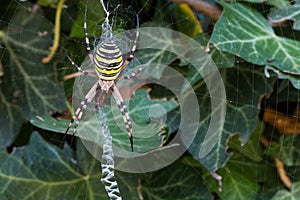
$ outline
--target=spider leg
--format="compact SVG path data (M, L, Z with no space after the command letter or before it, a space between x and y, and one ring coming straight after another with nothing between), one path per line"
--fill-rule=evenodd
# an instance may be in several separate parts
M92 62L93 64L93 55L91 51L89 39L88 34L86 19L87 11L87 6L85 6L84 21L84 30L86 45L86 49L90 58L90 59Z
M131 50L129 55L126 60L128 62L130 62L134 57L135 52L137 47L137 43L139 36L139 19L138 15L136 15L136 19L137 23L136 28L136 36L134 42L134 43Z
M86 19L87 10L87 6L85 6L84 23L84 30L86 46L86 49L88 53L90 59L92 63L94 63L93 60L93 55L91 50L90 45L88 34ZM67 55L67 57L75 69L77 69L77 70L85 75L90 75L90 73L89 72L84 70L80 67Z
M114 85L110 88L112 92L112 94L121 112L126 129L128 133L128 136L130 141L131 147L132 152L133 150L133 144L132 127L132 123L130 119L128 111L123 99L117 87L113 84Z
M144 65L143 65L140 67L135 71L128 75L122 76L123 77L119 79L125 79L126 80L130 79L134 77L143 70Z
M131 50L129 54L125 60L124 65L123 63L123 68L124 68L131 62L134 57L134 55L136 51L138 38L139 38L139 18L137 14L136 17L137 23L136 30L136 34L135 38L134 43Z
M90 72L89 72L85 70L84 70L75 63L71 58L72 57L70 57L67 55L66 55L69 60L74 68L78 71L85 75L89 75L92 73Z
M123 68L125 68L132 60L134 58L137 46L137 44L139 37L139 19L138 15L136 15L136 19L137 23L136 28L136 34L135 38L134 43L131 50L124 63ZM141 72L144 66L144 65L142 66L137 70L129 75L123 76L122 79L130 79L137 75L137 74Z
M95 96L96 92L99 87L98 81L89 91L86 95L83 101L81 101L80 106L76 109L75 113L70 122L68 126L66 131L65 132L64 140L65 140L67 133L69 129L75 121L74 129L73 130L73 136L75 135L76 131L77 128L79 123L82 118L84 111L87 107L87 106L92 100Z

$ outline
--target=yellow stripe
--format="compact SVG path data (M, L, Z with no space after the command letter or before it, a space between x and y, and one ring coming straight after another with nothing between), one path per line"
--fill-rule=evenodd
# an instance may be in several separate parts
M103 62L107 64L118 63L122 61L123 60L122 56L119 57L115 59L109 60L99 56L99 55L96 54L96 60L99 62Z
M100 51L107 53L116 53L120 52L120 49L119 48L112 50L110 50L100 47L99 50Z
M117 45L113 43L109 44L111 43L106 43L103 45L108 46L115 46Z
M97 67L96 66L97 71L103 74L111 75L112 74L119 73L122 69L122 67L119 68L115 70L111 70L101 69Z

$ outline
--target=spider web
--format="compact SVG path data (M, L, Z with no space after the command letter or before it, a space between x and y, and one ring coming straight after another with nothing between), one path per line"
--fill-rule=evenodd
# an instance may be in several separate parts
M141 63L151 62L154 57L156 62L168 64L184 74L186 78L193 87L198 98L201 117L197 136L187 154L171 165L159 171L137 175L118 171L117 177L121 193L124 199L198 199L211 199L211 190L224 199L258 198L263 199L280 198L280 193L291 195L279 176L274 158L281 160L288 176L294 184L291 190L295 196L298 190L299 157L297 144L299 137L295 134L298 130L297 111L298 102L297 77L285 73L286 68L278 67L285 54L269 57L268 50L260 51L259 46L253 47L257 53L253 58L246 41L239 53L240 58L233 57L238 48L238 43L229 43L229 48L218 41L226 41L226 26L239 27L241 42L246 29L251 34L259 34L258 30L248 30L242 25L251 22L251 18L235 17L236 25L229 20L225 27L220 26L219 33L214 35L210 29L212 25L200 14L196 14L199 20L205 24L203 29L205 33L195 38L204 48L210 38L218 48L232 54L220 53L210 45L210 53L222 76L226 90L227 110L223 133L215 149L203 158L198 155L210 120L211 105L209 100L214 97L210 95L204 82L196 70L177 55L166 53L159 57L152 51L139 51L133 63L128 68L129 72ZM73 91L73 80L63 81L63 76L75 72L65 58L66 53L71 56L77 64L85 63L86 52L83 34L83 25L84 5L88 5L88 27L92 44L99 39L103 17L100 4L91 1L67 2L68 8L63 12L62 27L67 29L68 24L74 24L70 36L62 30L60 47L56 56L51 64L40 64L40 59L48 54L48 48L53 42L52 30L54 26L50 20L55 12L51 9L36 13L34 20L41 19L28 27L19 22L26 18L27 4L15 0L2 7L1 33L12 37L12 41L4 40L1 35L1 68L4 74L1 78L1 128L2 146L25 146L21 149L14 149L13 154L7 154L5 150L1 150L1 188L5 188L0 196L4 198L23 199L33 199L43 197L50 199L88 199L94 197L103 199L108 198L99 180L99 163L86 151L84 146L78 142L76 152L67 145L62 149L54 145L62 142L62 135L68 122L47 119L49 113L66 113L65 96L78 96L79 102L96 79L84 81L84 85L76 84ZM159 25L168 28L185 29L183 25L190 21L187 10L175 5L170 5L171 1L132 1L109 1L108 7L111 12L111 22L115 33L121 33L125 30L134 29L136 24L135 14L138 13L143 26ZM126 100L134 122L143 116L149 116L149 109L140 110L136 116L134 111L139 102L147 102L148 94L145 90ZM179 122L180 110L169 108L168 117L164 122L168 125L171 140ZM299 34L297 30L292 29L292 23L286 26L274 28L276 35L296 40ZM154 84L151 88L152 97L169 99L175 97L168 89ZM290 79L293 84L285 80L276 80L272 72L270 80L266 78L264 69L259 65L270 65L269 71L276 71L281 77ZM222 177L222 194L218 190L218 182L209 176L207 172L212 173L219 169L216 173ZM30 119L36 125L39 117L47 121L47 125L34 126L21 123ZM286 123L279 129L273 127L274 119L292 121L292 124ZM263 134L271 144L267 148L262 145L259 137ZM258 8L260 15L268 15L269 11L266 7ZM89 116L93 114L93 105L88 110L85 120L89 122ZM128 143L126 132L122 132L122 143ZM258 114L267 123L264 127L259 121ZM126 87L125 81L120 81L118 88ZM34 96L36 91L42 92L41 98ZM290 49L297 52L297 45L291 45ZM173 79L166 74L162 75L167 79ZM147 146L147 141L143 141L141 145ZM7 124L10 115L13 120ZM28 188L29 182L34 190ZM178 15L171 15L170 10ZM25 13L20 18L20 11ZM20 192L15 193L16 186ZM278 47L270 45L274 50ZM290 64L282 62L286 67ZM289 52L288 55L298 55ZM17 60L21 63L18 68ZM246 2L246 6L253 5ZM26 73L23 73L21 65Z

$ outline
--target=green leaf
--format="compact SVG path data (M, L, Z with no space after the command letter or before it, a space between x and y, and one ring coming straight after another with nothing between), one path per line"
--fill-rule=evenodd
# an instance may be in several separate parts
M198 20L195 16L192 10L188 5L184 3L179 3L181 4L177 4L174 8L174 14L176 18L176 24L178 31L187 35L193 38L197 35L203 32L202 29L202 28Z
M241 0L238 2L242 2L257 3L264 3L275 6L275 7L283 9L284 8L290 5L290 1L288 0Z
M285 190L287 189L280 190L273 196L272 200L291 200L298 199L300 195L300 182L296 182L292 184L291 191Z
M277 91L274 91L269 98L269 99L271 106L277 104L281 102L297 102L299 98L300 94L300 90L296 89L295 87L291 87L291 82L287 80L282 80L283 81L280 81L278 86L277 89L276 87Z
M164 48L159 48L148 46L148 42L154 42L155 46L155 42L159 42L163 45L167 45L167 47L173 46L174 45L172 35L167 32L162 32L163 41L160 41L160 38L155 38L150 35L143 35L144 31L143 26L140 30L140 37L138 43L138 47L137 54L135 59L139 61L139 65L144 64L152 64L150 63L158 64L169 65L173 63L176 59L181 59L174 52L170 51L166 51L166 49ZM159 65L154 69L149 69L146 67L142 70L146 72L146 74L151 74L153 78L161 79L161 78L166 75L164 74L164 70L161 70ZM158 28L163 27L165 27L160 24L153 23L149 24L148 24L144 27L149 27L155 29L156 26ZM146 40L149 39L150 37L150 40ZM151 66L154 67L156 66Z
M133 127L134 145L135 152L147 152L150 150L156 149L162 144L164 135L161 135L162 127L166 126L165 125L164 118L167 113L176 108L179 105L173 101L155 100L149 101L146 91L136 91L136 93L131 101L129 108L129 114L131 119L133 123ZM108 119L107 124L110 128L110 132L113 138L113 143L119 147L126 150L130 149L130 145L125 127L122 116L119 109L116 105L111 105L103 109L106 114ZM95 141L95 138L98 138L99 123L95 117L93 106L93 102L89 105L89 109L86 113L81 125L79 126L78 131L79 137L83 136L89 138L88 140ZM153 106L158 106L158 110L157 115L153 121L149 117L149 111L154 108ZM168 137L169 132L165 133ZM159 119L163 120L161 123Z
M273 67L266 65L265 68L265 73L266 77L270 78L269 77L271 76L269 72L270 70L274 72L276 75L277 73L278 78L283 79L288 79L296 89L300 89L300 77L297 75L290 74L285 72L286 71L279 70Z
M298 135L292 135L294 134L290 135L285 135L281 137L280 136L279 142L273 141L271 143L267 151L268 154L272 155L272 157L277 157L287 166L299 166L300 164L299 162L300 150L298 146L299 142L299 137L296 136Z
M99 1L90 1L86 0L84 1L80 1L78 4L79 10L82 12L79 12L77 18L74 22L72 26L72 31L71 29L70 37L74 37L83 38L84 36L83 26L84 24L84 13L85 7L86 5L88 9L87 12L87 26L90 39L94 37L92 36L100 36L101 34L101 25L105 18L103 9Z
M232 156L223 168L216 172L222 177L222 192L219 191L219 186L216 181L211 176L205 177L207 183L212 189L214 191L223 199L255 199L260 188L259 183L274 183L270 179L275 177L275 181L278 181L276 175L276 168L271 163L267 163L267 160L262 159L264 155L262 149L259 144L259 138L261 134L264 130L263 124L259 123L251 137L245 145L241 146L241 144L238 140L238 135L236 135L230 139L228 143L230 152L232 152ZM262 194L258 194L261 199L269 199L267 198L261 198ZM274 176L271 176L268 174L272 174ZM267 188L262 188L265 190ZM269 176L266 176L267 173ZM271 185L274 187L274 184Z
M272 5L277 8L282 9L283 9L289 6L291 2L292 1L286 0L274 0L268 1L268 0L264 2L267 4Z
M12 154L8 154L3 148L0 152L1 165L0 168L0 184L1 188L0 195L0 199L83 199L87 198L90 199L95 198L108 199L104 187L100 181L101 174L98 161L92 158L84 151L80 148L77 159L75 159L71 150L66 145L64 150L61 150L46 143L44 141L37 133L34 133L31 138L29 145L23 148L16 149Z
M220 18L217 22L210 41L215 44L215 46L223 51L232 53L239 56L249 62L258 65L271 65L275 68L288 74L292 74L296 76L300 76L300 58L298 54L300 50L300 43L297 41L277 36L275 34L272 28L266 19L258 12L242 4L236 3L228 3L222 2L224 9Z
M146 90L137 90L131 102L129 108L129 112L131 119L136 125L133 126L134 144L135 151L142 152L146 152L150 150L158 148L162 142L162 138L166 136L158 134L163 130L160 128L166 125L158 120L164 119L168 113L174 109L179 105L173 100L166 101L164 100L151 100L148 95ZM104 108L104 112L106 113L108 119L107 124L110 128L110 132L113 137L114 143L125 149L129 149L129 143L127 134L124 128L125 126L120 112L118 106L113 106L109 108ZM99 124L95 116L96 111L92 107L94 106L93 102L89 106L90 110L86 111L84 116L78 127L78 133L81 139L99 143L98 144L102 144L102 141L95 141L94 136L99 134ZM40 117L35 117L30 120L31 123L36 126L43 129L56 132L64 133L69 124L69 120L60 120L60 121L48 116L42 116ZM73 129L71 128L68 133L72 134ZM153 120L152 124L148 124ZM156 124L156 128L152 127ZM167 136L170 133L166 133Z
M100 163L96 160L92 158L81 143L76 144L78 148L75 157L69 147L65 145L64 150L59 149L48 144L35 132L31 138L29 145L23 148L16 149L12 154L8 154L3 148L0 152L1 165L0 178L0 184L1 188L0 195L0 199L94 199L108 199L104 186L100 181L101 175ZM179 160L171 165L158 171L145 174L132 174L121 172L116 172L116 178L121 190L121 194L124 199L139 199L140 195L147 199L155 199L159 198L166 199L181 199L185 198L192 199L211 199L211 192L203 185L201 175L194 167L184 164Z
M212 59L216 65L219 69L223 68L234 67L235 59L234 55L224 52L220 51L215 48L211 48L209 52L210 55ZM189 69L187 74L186 77L189 81L189 84L193 85L194 84L203 78L197 73L197 69L192 66L189 66ZM195 37L195 40L202 46L210 45L209 44L209 39L207 36L207 35L200 34ZM183 61L180 62L184 62L184 59Z
M231 151L235 152L233 153L238 153L242 155L250 161L251 160L255 162L258 162L263 161L262 155L263 153L262 147L257 145L260 143L260 136L264 130L264 124L261 122L259 122L256 128L252 134L250 139L249 139L245 145L241 145L241 141L239 140L239 136L238 134L232 137L228 143L228 145Z
M235 155L230 160L226 166L226 169L219 170L218 173L222 178L222 192L218 193L222 199L255 199L256 193L259 189L259 185L257 184L256 179L257 169L253 167L253 163L246 160L245 158ZM263 164L260 164L260 168L264 168Z
M5 98L5 97L1 88L0 89L0 146L7 146L11 144L13 139L17 134L22 125L22 121L23 121L25 117L24 114L19 106L13 104L9 99Z
M48 64L44 64L40 61L50 52L48 50L52 43L53 39L52 31L53 27L42 15L39 9L34 13L26 9L32 4L17 4L15 13L6 30L0 30L0 40L4 47L0 49L1 61L4 67L4 74L0 88L0 107L1 111L0 146L8 146L17 133L23 121L28 119L35 115L41 115L48 114L50 110L59 110L63 108L65 99L63 91L61 87L54 80L55 76L53 63Z
M66 130L70 121L71 120L66 120L64 119L58 120L48 115L44 115L42 116L36 116L30 119L30 123L37 127L41 128L41 129L50 131L54 132L65 133ZM72 132L73 130L72 126L70 131Z
M271 80L265 78L262 70L250 65L250 64L245 63L233 68L222 69L221 74L225 85L227 102L227 109L225 122L222 133L219 137L214 137L215 144L212 150L204 157L200 157L201 148L206 141L204 139L208 129L208 122L211 114L210 101L210 97L207 92L205 85L198 84L202 87L197 88L197 93L200 94L201 101L200 110L202 120L196 137L189 151L194 157L196 159L202 163L208 171L213 172L225 165L232 154L227 153L228 145L228 139L237 133L238 133L242 144L245 144L255 129L259 121L258 117L259 109L257 108L261 97L271 91L272 85Z
M300 2L298 1L296 1L294 5L289 6L284 9L277 10L273 9L268 16L272 24L273 23L280 23L289 20L293 21L293 29L296 30L300 30Z
M54 5L59 1L56 0L38 0L37 3L43 6L47 6Z
M219 69L223 68L234 67L236 60L235 56L229 53L223 52L215 48L211 48L214 47L210 44L209 43L209 39L208 35L204 34L198 34L194 39L202 46L207 48L208 52L216 65Z
M182 163L187 160L184 158L173 163L169 166L157 171L149 173L138 175L131 174L117 173L117 178L119 174L125 182L126 180L126 184L119 184L121 193L123 191L122 195L123 199L131 199L135 200L146 199L169 199L180 200L184 199L195 200L204 200L212 198L212 194L203 183L203 181L200 170L194 167L192 167L190 163Z

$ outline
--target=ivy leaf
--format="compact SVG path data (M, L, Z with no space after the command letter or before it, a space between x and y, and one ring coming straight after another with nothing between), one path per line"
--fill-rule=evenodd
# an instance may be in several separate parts
M282 9L283 9L289 6L291 2L288 0L277 0L267 1L268 0L264 1L266 4L272 5L277 8Z
M4 69L4 74L0 88L0 109L1 111L0 146L6 146L10 144L17 133L23 121L35 115L39 115L48 114L50 110L61 110L64 106L64 94L62 89L54 80L54 74L53 63L45 64L41 62L42 58L48 55L48 50L52 43L53 39L52 30L53 32L53 26L43 18L42 13L38 10L34 13L28 10L31 4L17 4L15 13L6 30L0 30L0 39L5 48L0 49L1 59Z
M267 65L265 67L265 76L269 78L271 76L269 72L269 71L273 71L276 75L277 73L278 78L282 79L286 79L289 80L296 89L300 89L300 77L297 75L290 74L285 72L286 71L279 70L271 66Z
M240 2L258 3L264 3L275 6L275 7L283 9L284 8L290 5L290 1L286 0L270 0L272 1L264 0L240 0Z
M8 154L3 148L0 152L1 167L0 178L0 185L2 189L0 192L1 199L56 199L90 199L95 198L108 199L107 195L104 189L104 185L100 181L101 175L100 162L92 158L81 143L77 143L77 147L76 158L69 147L65 145L64 150L59 149L48 144L35 132L32 136L29 145L23 148L16 149L12 154ZM172 199L181 199L185 198L198 200L200 196L204 199L211 199L211 192L203 185L201 176L195 168L184 164L179 160L170 166L155 172L144 174L133 174L121 172L116 173L116 178L121 190L121 194L124 199L139 199L140 195L144 196L144 199L154 199L158 197L165 199L172 197ZM138 188L133 190L131 188Z
M221 69L221 74L225 85L227 101L227 109L225 122L222 133L219 137L214 137L215 144L212 150L204 157L199 157L204 143L206 143L205 136L209 127L208 123L211 110L210 105L210 98L206 90L205 85L197 89L197 93L201 94L201 103L200 112L202 116L201 126L199 127L197 135L189 151L194 157L196 159L202 163L208 171L213 172L225 165L232 154L227 153L229 138L238 133L242 144L246 143L256 127L259 121L258 117L259 109L257 108L261 97L271 91L272 86L272 82L264 77L263 71L256 68L246 63L234 68Z
M287 200L291 200L298 199L300 194L300 182L296 182L292 184L291 191L289 191L285 189L279 190L272 198L272 200L283 200L281 199Z
M78 4L80 12L79 11L77 18L74 22L72 26L72 31L71 29L70 37L84 38L83 24L84 26L84 14L85 6L89 7L88 8L87 13L87 26L89 35L92 39L92 36L96 35L97 36L101 35L101 24L104 20L105 17L103 9L99 1L90 1L84 0L86 1L82 1Z
M211 193L203 183L202 177L198 169L199 168L192 167L190 163L184 163L185 159L180 159L173 163L169 166L157 171L149 173L137 175L120 173L117 173L117 177L121 176L124 181L126 180L126 184L119 184L120 188L120 191L126 191L122 195L124 199L130 199L139 200L142 196L144 200L145 199L173 199L177 200L186 199L192 200L211 199L212 195ZM138 188L134 190L131 189Z
M54 5L59 1L56 0L38 0L37 3L43 6L47 6Z
M129 108L129 114L135 125L133 126L134 144L135 151L144 152L158 148L162 143L163 137L168 137L169 131L164 135L158 135L166 124L158 122L163 119L166 120L168 113L177 108L178 104L173 100L150 100L146 90L137 90L131 102ZM129 149L129 142L122 116L117 106L112 106L108 108L103 109L107 116L107 124L110 128L110 132L113 137L114 143L125 149ZM91 109L86 111L83 118L78 127L78 134L82 139L102 144L102 138L95 140L99 134L99 123L95 115L96 111L92 107L94 106L93 101L89 107ZM69 124L69 120L60 120L60 121L48 116L42 116L37 118L35 117L30 120L31 123L36 126L43 129L56 132L64 133ZM68 133L72 134L73 129L71 128ZM152 127L157 124L157 127ZM152 119L154 121L151 123L150 123ZM149 137L146 135L149 134Z
M242 4L236 3L228 3L222 2L224 9L220 18L217 22L210 41L219 49L223 51L232 53L239 56L248 62L259 65L271 65L275 68L288 74L292 74L296 76L300 76L300 59L298 53L300 50L300 43L297 41L277 36L275 34L272 28L266 19L258 12Z
M70 121L71 120L66 120L64 119L58 120L48 115L45 115L41 116L36 116L30 119L30 123L35 126L45 130L52 131L52 132L65 133L66 130ZM72 126L70 131L72 132L73 130Z
M63 151L48 144L35 132L32 136L29 145L23 148L16 149L12 154L7 154L4 148L0 152L1 165L0 180L1 190L0 195L1 199L76 199L95 198L108 199L105 191L100 180L101 175L98 161L90 157L87 153L82 151L78 156L78 160L75 159L71 150L66 145Z
M219 69L223 68L232 67L233 67L236 60L235 56L229 53L224 52L220 51L215 48L211 48L214 46L209 43L209 36L205 34L200 34L196 36L195 36L194 40L198 42L202 47L206 47L208 51L207 51L211 57L211 58Z
M134 146L135 152L146 152L150 150L157 149L163 142L163 138L168 136L169 132L164 133L167 135L161 135L162 128L166 125L164 121L167 114L179 105L173 100L166 101L162 100L149 100L145 90L138 90L131 101L133 102L128 106L130 117L133 123ZM112 99L112 104L109 106L103 109L107 116L107 124L110 128L110 132L113 138L113 143L119 147L126 150L130 149L130 145L122 116L119 109ZM99 124L98 120L95 116L95 111L93 108L93 101L86 112L82 123L78 129L78 133L80 137L82 136L92 141L97 141L96 138L99 138L97 143L101 144L102 139L99 136ZM157 119L152 122L149 116L149 111L151 114L151 109L155 109L158 108L155 112L155 116L151 116Z
M299 1L295 1L295 4L287 7L284 9L277 10L273 9L268 16L271 23L280 23L285 21L290 20L294 22L293 27L294 30L300 30L300 3Z
M271 164L266 164L267 161L263 159L263 152L262 147L258 146L260 136L265 129L262 123L259 123L255 130L246 144L242 146L239 140L238 135L233 136L228 143L230 150L233 155L226 164L225 167L216 172L222 177L222 192L219 191L219 186L216 181L210 176L205 177L206 184L214 191L223 199L255 199L260 188L259 183L272 183L273 179L271 181L272 176L268 176L267 179L265 175L267 173L274 175L276 181L277 181L276 172L276 168ZM259 194L260 197L263 194ZM274 187L274 184L271 185Z
M235 58L234 55L224 52L218 50L214 48L211 48L209 52L210 55L212 59L216 65L219 69L224 68L233 67L235 62ZM187 74L187 79L188 79L190 84L192 85L196 83L203 78L197 73L197 69L191 66L189 66L189 70ZM202 46L206 46L209 42L209 38L206 36L208 35L197 35L195 38L195 40ZM185 89L184 87L183 90Z
M219 175L222 176L222 192L218 192L218 193L222 199L255 199L259 186L256 181L256 177L258 169L253 167L253 162L247 160L243 157L238 155L234 155L226 165L226 168L219 171L218 172ZM264 167L263 163L257 164L256 162L256 167L263 169ZM234 189L234 192L231 191ZM240 161L243 160L243 162Z
M298 135L287 135L280 137L280 138L278 143L274 141L272 142L271 143L268 149L267 153L272 155L273 157L277 157L287 166L299 166L300 164L298 159L300 155L299 152L299 146L298 148L299 138L296 136Z
M233 151L234 153L238 153L242 155L242 156L246 158L250 161L251 160L255 162L259 162L263 161L262 155L263 157L263 151L260 145L259 147L258 145L260 142L260 137L263 132L265 129L264 124L261 122L259 122L256 128L252 134L250 139L248 140L246 144L242 146L239 139L239 135L238 134L232 137L229 142L228 145L230 149L230 151Z
M284 81L280 81L278 87L277 86L277 91L272 93L272 94L269 98L271 105L278 104L278 102L289 102L287 101L293 102L297 102L299 98L300 94L300 90L296 89L295 87L291 87L291 85L290 81L286 80Z

